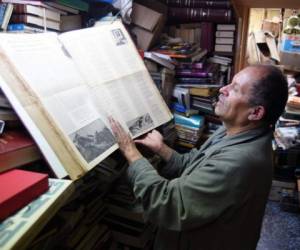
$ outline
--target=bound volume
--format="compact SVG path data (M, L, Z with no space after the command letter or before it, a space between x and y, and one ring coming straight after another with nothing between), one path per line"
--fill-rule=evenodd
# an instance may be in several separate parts
M129 133L134 138L170 120L172 116L150 76L138 52L121 22L104 24L96 27L68 32L59 35L53 32L33 34L0 34L0 86L12 104L21 119L35 140L57 176L61 178L69 175L72 179L76 179L92 168L118 148L118 146L110 129L108 117L113 116Z
M183 22L181 23L187 22L185 23L192 22L213 22L220 23L225 22L223 23L230 22L232 19L232 11L229 9L221 9L199 8L182 8L170 7L169 9L168 16L171 22Z

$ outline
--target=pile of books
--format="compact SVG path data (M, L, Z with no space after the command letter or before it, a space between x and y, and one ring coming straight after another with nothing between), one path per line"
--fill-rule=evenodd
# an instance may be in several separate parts
M108 209L108 213L104 219L111 231L113 236L114 241L119 245L125 246L138 249L146 249L148 245L152 244L152 242L154 235L154 227L144 221L143 216L143 210L140 203L138 203L134 196L132 192L132 188L123 180L125 179L120 179L116 184L115 182L115 187L108 196L107 205Z
M0 11L0 20L3 20L1 26L2 30L7 30L7 32L21 32L32 33L50 31L59 32L82 28L82 22L80 12L87 12L89 7L87 3L81 0L71 1L67 0L45 1L31 1L9 0L3 0L0 7L4 11Z
M215 43L215 52L226 52L231 53L233 52L234 40L234 35L236 27L235 24L217 24L216 36Z
M178 137L177 142L176 142L178 146L189 148L194 148L192 147L198 146L198 143L202 134L202 132L204 128L204 116L198 115L192 115L188 117L174 113L175 126Z

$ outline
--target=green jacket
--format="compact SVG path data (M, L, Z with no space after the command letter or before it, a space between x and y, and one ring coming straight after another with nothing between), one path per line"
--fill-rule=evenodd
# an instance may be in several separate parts
M222 127L211 137L207 141L199 150L195 149L189 153L181 155L174 152L170 160L160 175L145 158L139 159L130 165L127 172L129 179L133 186L135 195L142 203L145 219L158 226L158 230L154 250L212 250L254 250L259 238L261 225L266 203L272 180L272 151L271 144L272 132L267 129L255 129L232 136L224 136L226 130ZM223 138L215 144L209 145L219 138ZM171 180L161 176L173 176Z

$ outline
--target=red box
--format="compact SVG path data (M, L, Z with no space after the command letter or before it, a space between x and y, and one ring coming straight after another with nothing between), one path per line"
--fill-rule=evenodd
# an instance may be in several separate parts
M23 207L42 194L48 190L49 186L48 179L48 175L34 172L27 171L15 169L0 174L0 220L4 219L15 212Z

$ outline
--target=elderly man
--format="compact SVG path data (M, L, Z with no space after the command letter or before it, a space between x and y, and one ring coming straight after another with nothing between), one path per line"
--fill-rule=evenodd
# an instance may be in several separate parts
M129 136L118 123L112 119L111 125L121 150L129 163L127 173L129 180L133 186L135 195L143 204L145 219L158 226L154 250L186 250L255 250L258 240L263 216L272 178L272 150L271 146L272 134L272 128L283 110L287 99L287 82L282 73L275 66L256 65L245 68L235 75L231 83L221 88L219 98L214 111L222 120L224 126L217 131L198 149L193 149L188 153L180 155L163 143L162 136L155 130L148 134L145 138L134 141L148 147L163 158L168 164L158 173L146 159L142 156Z

